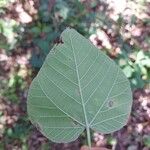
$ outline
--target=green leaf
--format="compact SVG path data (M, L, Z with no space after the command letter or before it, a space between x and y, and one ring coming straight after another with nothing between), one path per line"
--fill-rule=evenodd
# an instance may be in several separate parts
M63 42L57 45L51 50L46 59L38 74L33 80L29 90L27 105L28 113L33 124L37 126L44 135L51 140L57 142L69 142L75 140L86 128L89 139L90 135L89 128L103 133L110 133L119 129L126 124L131 109L132 99L130 86L126 77L118 66L107 56L90 43L90 42L73 29L68 28L62 33L61 37Z
M143 139L145 145L149 148L150 148L150 136L146 135L145 135Z
M128 65L129 66L125 66L123 69L124 74L128 77L128 78L132 76L133 72L133 71L132 67Z

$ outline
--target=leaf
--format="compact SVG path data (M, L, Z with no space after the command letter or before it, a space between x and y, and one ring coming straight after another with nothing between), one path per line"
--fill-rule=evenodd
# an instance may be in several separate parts
M62 33L61 38L63 42L57 45L51 50L38 74L33 80L29 90L27 105L28 113L32 122L39 127L41 132L48 138L56 142L69 142L75 140L82 133L84 129L92 129L104 133L110 133L119 129L126 124L131 109L132 99L130 86L126 77L118 66L107 56L95 47L85 38L73 29L68 28Z
M126 65L123 69L124 74L129 78L130 77L132 77L133 71L134 71L130 65Z
M150 148L150 136L146 135L145 135L143 139L145 146L148 146L146 147Z

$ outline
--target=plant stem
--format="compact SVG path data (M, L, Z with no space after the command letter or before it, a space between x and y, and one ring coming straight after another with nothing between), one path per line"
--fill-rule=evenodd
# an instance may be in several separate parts
M90 129L87 125L86 129L87 135L87 139L89 150L91 150L91 138L90 133Z

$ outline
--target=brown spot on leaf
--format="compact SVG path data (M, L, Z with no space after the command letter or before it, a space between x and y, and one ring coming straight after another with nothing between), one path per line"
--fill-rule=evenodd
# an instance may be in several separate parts
M75 94L77 94L77 96L80 96L80 92L78 87L75 91Z
M114 103L112 100L109 100L108 103L108 107L113 107Z
M73 124L75 125L79 125L78 124L77 122L73 120Z
M54 41L55 44L63 44L64 43L61 37L59 38L58 36Z

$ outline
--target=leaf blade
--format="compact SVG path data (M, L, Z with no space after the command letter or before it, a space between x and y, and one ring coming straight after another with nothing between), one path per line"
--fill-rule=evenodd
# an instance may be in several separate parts
M111 59L96 48L86 39L74 30L67 28L61 35L63 43L60 44L54 47L52 52L49 53L45 61L29 90L28 99L28 112L32 119L39 123L45 135L52 140L58 142L68 142L77 138L82 133L85 128L90 128L94 130L100 131L103 133L109 133L122 127L126 122L131 110L132 100L132 96L129 82L121 70ZM41 105L37 100L42 100ZM34 87L32 85L35 84Z

